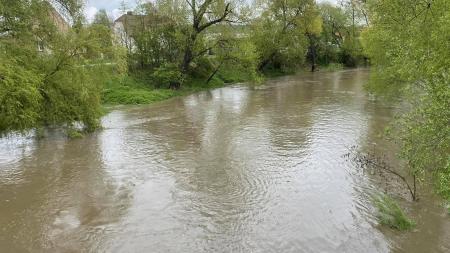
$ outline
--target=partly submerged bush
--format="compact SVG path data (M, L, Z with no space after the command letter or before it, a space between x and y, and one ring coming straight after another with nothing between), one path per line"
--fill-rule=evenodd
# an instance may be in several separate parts
M415 226L415 222L408 218L400 206L390 197L387 195L381 194L373 197L373 202L378 210L377 217L381 225L390 226L388 227L402 231L409 230Z
M450 213L450 156L449 156L446 167L442 169L437 171L436 176L437 190L440 195L445 199L446 199L446 207L448 211L449 215Z
M76 139L84 137L83 131L82 131L78 129L72 128L68 128L66 131L67 137L71 139Z
M334 71L341 70L345 67L344 66L342 63L331 63L327 65L319 68L321 69L319 70L330 71Z
M32 71L25 69L22 65L11 59L4 58L5 60L0 61L0 134L12 130L23 130L34 127L40 120L41 105L43 98L39 91L40 85L42 82L42 76Z

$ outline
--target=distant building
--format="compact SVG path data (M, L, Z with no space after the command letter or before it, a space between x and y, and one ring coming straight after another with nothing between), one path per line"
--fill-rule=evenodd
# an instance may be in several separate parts
M48 14L50 19L54 24L58 31L58 32L63 33L67 33L69 30L71 26L55 7L51 4L47 2L48 6ZM51 53L50 49L46 47L45 43L46 42L39 39L37 41L37 48L39 52ZM40 24L36 24L37 27Z
M170 18L156 14L145 15L135 14L130 11L116 19L113 24L113 30L117 40L119 44L123 45L125 47L130 51L134 50L136 45L134 37L139 33L148 30L150 30L158 26L166 23L171 22Z
M53 22L57 28L59 32L63 33L67 33L69 31L70 27L70 25L56 9L52 6L50 6L49 13L49 15Z

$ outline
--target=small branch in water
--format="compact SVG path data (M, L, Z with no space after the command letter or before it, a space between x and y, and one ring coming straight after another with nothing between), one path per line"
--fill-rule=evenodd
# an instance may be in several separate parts
M357 163L362 169L369 167L374 168L381 172L386 172L390 174L394 175L401 180L406 187L413 201L418 201L417 194L417 188L416 183L417 179L416 175L413 175L413 179L412 186L408 180L407 177L396 171L385 162L385 161L374 155L366 154L356 151L356 147L352 147L349 153L345 154L344 157L348 157Z

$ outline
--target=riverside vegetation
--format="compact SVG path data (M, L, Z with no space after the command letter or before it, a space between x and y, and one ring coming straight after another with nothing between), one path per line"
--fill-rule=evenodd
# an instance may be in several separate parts
M340 6L318 4L312 0L257 1L251 4L238 1L213 0L199 1L160 0L153 2L140 2L133 11L139 22L127 31L128 35L125 39L114 33L110 19L104 10L98 12L92 22L88 23L83 16L83 0L60 0L54 1L34 0L0 1L0 53L1 85L0 132L23 131L37 127L54 126L70 127L80 123L88 132L98 128L102 104L140 104L153 102L189 92L241 81L260 81L264 75L278 75L295 72L298 68L309 66L314 71L319 66L356 66L365 62L359 37L364 25L358 23L361 8L349 2ZM52 15L47 14L57 9L70 25L62 32ZM129 10L123 3L123 14Z
M70 133L76 125L81 125L84 131L90 132L100 127L99 120L102 114L102 104L146 104L190 92L242 81L258 82L265 76L293 73L301 67L316 71L322 67L329 68L353 67L370 63L372 67L372 77L367 89L379 97L394 97L408 104L406 112L400 115L386 135L401 145L400 156L408 162L408 175L421 182L428 173L433 175L437 192L450 202L450 80L449 74L450 58L450 2L445 0L418 1L408 0L393 0L389 1L371 0L342 1L341 5L319 4L312 0L262 0L251 3L231 0L158 0L152 3L142 2L133 10L136 15L153 17L160 22L136 26L131 33L133 44L120 43L114 34L110 20L105 11L99 11L91 25L83 18L82 0L56 0L51 3L43 0L1 0L0 5L0 134L52 126L66 127ZM53 9L57 9L71 25L63 33L48 14ZM389 201L385 201L382 209L394 207ZM122 12L129 10L124 3Z

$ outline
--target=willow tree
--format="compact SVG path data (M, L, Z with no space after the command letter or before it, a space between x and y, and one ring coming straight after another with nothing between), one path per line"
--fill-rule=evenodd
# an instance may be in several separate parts
M314 0L277 0L273 1L262 1L259 3L262 14L253 23L253 40L261 55L259 69L263 70L267 65L271 65L276 68L291 68L303 62L309 45L307 34L314 35L320 28L320 23L318 18L318 14L315 8L316 4Z
M389 1L373 0L368 2L370 21L371 25L363 34L365 49L373 64L371 80L369 87L373 92L395 96L401 96L408 104L409 111L401 116L392 128L392 137L401 144L401 156L407 160L411 175L416 178L421 178L428 170L437 176L438 190L450 199L450 66L450 2L446 0L418 1L412 0L393 0Z
M100 102L101 87L105 71L109 68L98 55L107 49L101 44L95 31L81 26L82 18L81 1L71 0L46 1L40 0L15 0L0 2L0 70L0 134L16 130L23 131L31 128L51 125L60 126L71 126L76 123L81 123L88 130L93 130L98 126L101 113Z

